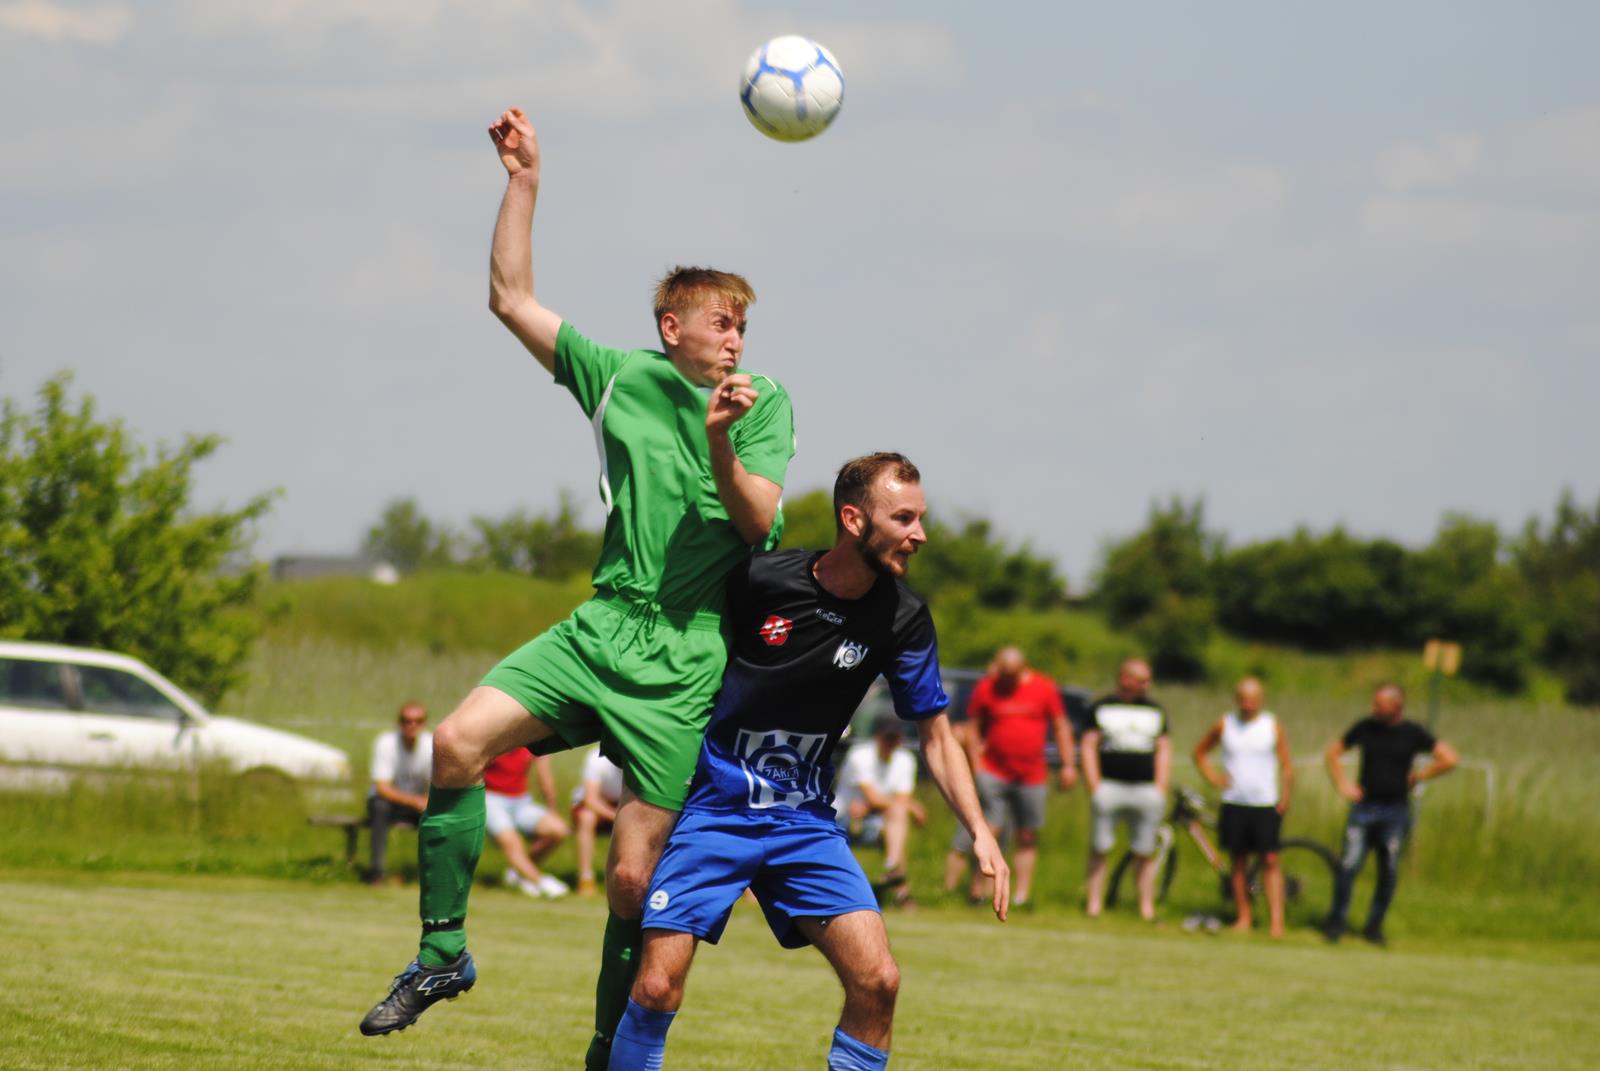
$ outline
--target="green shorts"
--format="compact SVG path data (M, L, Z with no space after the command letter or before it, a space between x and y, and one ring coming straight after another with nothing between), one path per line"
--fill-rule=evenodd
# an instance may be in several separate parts
M626 785L642 801L669 809L680 810L695 769L714 697L720 685L729 649L717 614L705 612L678 613L602 591L562 621L505 658L480 682L509 694L556 733L532 749L540 755L599 742L605 755L622 769Z

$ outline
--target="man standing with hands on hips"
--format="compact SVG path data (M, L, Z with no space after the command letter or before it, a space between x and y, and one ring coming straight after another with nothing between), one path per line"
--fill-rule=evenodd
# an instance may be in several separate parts
M1459 762L1455 749L1420 725L1403 719L1405 695L1399 684L1387 683L1375 690L1371 714L1352 725L1346 733L1329 745L1324 756L1328 773L1338 793L1351 802L1334 903L1323 932L1330 942L1343 936L1353 885L1370 849L1377 852L1377 881L1362 937L1373 945L1386 945L1383 922L1397 886L1399 856L1413 819L1408 795L1415 785L1450 772ZM1358 782L1350 783L1340 761L1345 751L1358 748L1362 754ZM1412 768L1415 756L1429 754L1434 761L1419 771Z

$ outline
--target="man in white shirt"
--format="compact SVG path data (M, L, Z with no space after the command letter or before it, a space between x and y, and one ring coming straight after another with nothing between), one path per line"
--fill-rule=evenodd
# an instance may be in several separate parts
M1237 910L1234 930L1248 933L1253 923L1247 864L1252 854L1262 857L1271 938L1284 937L1285 882L1279 861L1281 823L1292 795L1293 763L1287 739L1275 715L1264 709L1264 687L1258 679L1247 676L1236 687L1236 709L1223 715L1198 742L1193 753L1196 766L1207 781L1221 792L1222 803L1218 827L1219 839L1232 860L1231 883ZM1210 751L1221 745L1224 768L1219 772L1210 761Z
M883 844L885 873L879 889L892 893L895 903L906 903L910 898L905 876L905 849L910 821L923 825L927 813L913 796L916 778L916 758L902 744L902 720L893 714L881 714L873 723L873 740L854 745L841 767L833 802L840 825L851 831L854 840L867 844Z
M371 866L368 880L374 885L385 879L387 842L390 826L401 824L416 827L426 806L432 768L432 734L424 730L427 714L421 703L408 702L399 710L397 729L381 734L375 742L370 765L371 784L366 805L371 829Z
M575 830L578 879L577 890L580 896L593 896L597 892L593 864L597 832L609 830L615 820L623 788L623 772L602 754L600 747L594 746L586 756L579 785L573 792L571 807L572 823Z

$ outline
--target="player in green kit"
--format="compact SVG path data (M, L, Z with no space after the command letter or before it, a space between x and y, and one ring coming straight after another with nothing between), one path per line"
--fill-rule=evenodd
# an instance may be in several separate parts
M593 575L595 595L565 620L501 661L434 733L433 781L419 835L421 951L360 1025L369 1036L406 1028L430 1005L471 989L477 976L463 931L468 895L485 831L482 770L494 756L523 745L541 754L598 741L626 777L605 874L609 906L589 1067L605 1067L612 1032L625 1007L639 951L642 902L656 861L682 805L728 652L722 625L725 576L755 548L773 545L781 529L780 490L795 443L788 395L771 379L738 373L751 289L740 276L706 269L675 269L658 286L654 312L664 352L614 350L590 342L534 297L530 234L541 166L536 135L521 109L502 114L489 131L509 176L494 234L491 261L491 309L591 418L600 455L600 491L607 513L602 551Z

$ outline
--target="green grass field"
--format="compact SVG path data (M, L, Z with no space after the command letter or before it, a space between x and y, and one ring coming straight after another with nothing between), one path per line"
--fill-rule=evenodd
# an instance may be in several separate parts
M1185 843L1179 881L1154 930L1122 910L1096 924L1080 915L1087 807L1081 792L1052 795L1035 894L1038 909L1001 927L939 888L952 819L925 783L931 823L911 839L910 871L921 910L891 915L891 933L905 973L893 1066L903 1069L1024 1068L1583 1068L1600 1066L1590 1040L1600 1009L1600 840L1592 835L1600 788L1589 767L1600 746L1596 712L1534 701L1451 693L1440 728L1472 766L1428 788L1388 929L1394 945L1383 953L1351 941L1332 949L1302 926L1285 942L1186 933L1186 915L1222 911L1215 883ZM306 826L303 810L259 798L211 770L198 806L171 783L134 783L55 796L0 796L0 894L24 935L1 965L0 1068L577 1068L586 1042L603 908L591 901L534 902L492 884L504 865L491 848L481 864L470 927L484 980L466 1000L430 1012L417 1028L387 1039L361 1039L354 1026L415 948L415 887L366 889L344 863L338 834ZM493 585L482 590L380 589L381 606L349 584L307 590L256 650L249 680L220 709L329 741L351 754L357 781L331 809L359 812L369 748L403 699L419 699L441 717L501 652L462 622ZM724 945L701 958L668 1055L671 1068L820 1067L840 998L820 956L778 951L754 911L740 909ZM1388 675L1393 656L1371 663L1287 663L1268 696L1304 764L1286 832L1335 842L1344 813L1315 757L1364 707L1366 678ZM1188 749L1228 701L1223 687L1157 688L1171 715L1176 782L1198 788ZM538 629L572 593L522 587L482 623L494 635ZM414 862L415 835L397 831L391 860L403 872ZM557 756L562 789L571 787L578 756ZM1112 655L1116 637L1088 637L1082 651ZM569 875L573 853L564 845L548 865Z
M499 889L475 892L471 935L481 982L467 998L431 1009L415 1028L387 1038L362 1039L355 1024L415 946L415 891L232 878L39 873L0 879L9 917L25 923L25 940L0 961L7 1010L0 1017L0 1066L9 1069L397 1069L575 1069L587 1040L593 965L604 909L592 901L535 902ZM1600 1014L1600 970L1592 946L1499 944L1467 948L1431 942L1380 952L1357 944L1328 949L1306 934L1274 946L1261 939L1191 935L1173 926L1153 931L1133 921L1021 917L1003 926L975 911L925 910L890 916L891 937L904 974L892 1066L908 1071L1083 1068L1392 1069L1574 1069L1595 1067L1593 1026ZM721 947L703 949L669 1047L668 1066L679 1068L821 1067L839 1001L836 982L817 954L779 951L754 909L740 907Z

